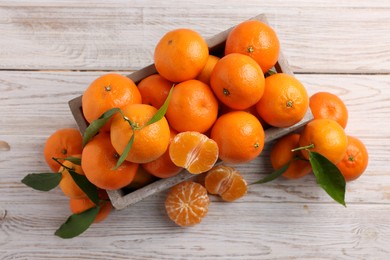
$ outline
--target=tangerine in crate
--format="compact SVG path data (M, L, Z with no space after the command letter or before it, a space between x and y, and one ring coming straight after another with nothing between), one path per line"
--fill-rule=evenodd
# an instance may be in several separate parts
M117 209L122 209L158 192L168 189L184 181L191 179L195 176L184 168L181 172L168 178L162 178L137 189L133 190L125 188L107 191L113 206ZM187 74L194 74L199 73L204 74L198 78L199 82L206 82L210 80L212 68L216 66L225 53L226 40L233 27L206 40L209 53L203 52L204 54L199 61L200 67L205 68L205 71L197 70L197 72L188 72ZM264 128L264 137L260 145L262 145L294 131L306 124L313 118L309 109L303 118L294 124L283 128L275 127ZM88 122L83 115L81 96L69 101L69 106L82 134L88 126ZM152 64L127 76L137 85L143 80L152 75L158 74L155 65ZM273 67L275 71L293 76L292 70L290 69L286 60L280 51L276 62ZM214 115L212 119L198 131L203 131L206 136L210 134L210 130L213 124ZM161 96L157 96L151 95L150 91L146 90L151 99L145 102L148 103L156 102L161 104ZM267 20L265 15L259 15L249 19L267 24ZM168 85L172 82L183 80L176 77L168 78L168 82L160 83ZM254 101L249 99L244 107L248 106L253 107ZM168 48L170 44L168 39L163 47ZM207 57L211 57L210 55L216 57L209 61ZM214 107L209 109L215 113ZM179 162L180 167L186 166L186 164L181 165ZM167 117L169 123L169 114ZM156 81L160 79L153 79Z

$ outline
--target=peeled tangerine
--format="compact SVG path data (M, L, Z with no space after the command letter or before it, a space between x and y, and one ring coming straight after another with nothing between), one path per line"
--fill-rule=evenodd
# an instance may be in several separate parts
M207 175L205 179L205 186L208 192L212 194L220 195L223 200L231 202L244 196L247 192L247 183L241 175L237 170L231 167L223 165L218 165L210 170Z
M169 154L171 159L174 164L180 167L187 169L190 173L195 174L199 174L207 171L211 169L217 161L219 153L218 146L216 142L205 135L198 132L187 131L177 134L173 139L169 147Z

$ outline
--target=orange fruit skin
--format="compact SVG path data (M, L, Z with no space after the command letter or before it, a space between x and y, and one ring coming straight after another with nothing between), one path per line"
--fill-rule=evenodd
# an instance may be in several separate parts
M196 78L198 74L202 71L207 61L209 54L208 46L206 42L199 33L192 30L183 28L184 29L177 29L170 31L164 35L156 45L154 53L154 62L156 69L161 76L173 82L180 82Z
M344 130L338 123L333 120L329 119L314 119L305 126L300 136L299 143L300 147L307 146L313 144L315 148L310 148L311 151L318 152L329 160L333 163L336 164L342 160L346 151L347 147L347 136ZM306 159L309 159L309 153L303 149L301 152Z
M203 133L210 129L217 117L218 113L218 102L209 86L202 82L197 80L188 80L175 86L171 96L170 102L166 113L166 117L171 127L179 132L191 131L195 131Z
M234 201L244 196L247 192L247 183L241 175L237 170L231 167L223 165L219 165L212 168L207 174L205 178L205 186L207 190L210 194L215 194L220 195L223 200L229 202Z
M263 96L256 105L257 112L264 121L270 125L277 127L289 127L299 122L305 115L309 106L309 98L305 87L295 77L282 73L278 73L270 76L265 79L265 88Z
M69 203L70 205L71 212L75 214L79 214L91 208L97 206L87 197L79 199L70 199ZM102 221L107 218L112 209L112 205L111 202L107 201L100 201L100 208L98 213L93 222L94 223L98 223Z
M168 148L164 154L155 160L148 163L142 164L142 166L146 171L155 176L159 178L166 178L174 176L178 174L182 169L182 167L179 167L174 164L171 159L169 153L169 145ZM175 130L171 129L170 132L170 141L172 141L174 137L175 137L177 133Z
M184 227L192 226L200 223L205 216L207 215L210 202L207 191L201 184L190 181L186 181L178 184L171 188L167 195L165 202L165 207L169 218L178 225Z
M86 195L79 186L75 182L67 169L61 166L60 171L62 173L62 177L59 186L62 191L67 197L76 199L86 197ZM84 173L82 167L73 163L69 161L65 161L64 160L63 165L70 168L75 172L80 175L84 175ZM82 156L78 155L72 155L72 157L80 158Z
M310 98L309 106L312 112L314 118L317 119L322 118L335 120L337 122L345 129L348 119L348 111L346 106L342 100L337 96L331 93L327 92L318 92L313 95Z
M95 136L84 148L82 154L82 167L86 176L89 181L99 188L107 190L117 190L131 183L138 169L138 164L125 161L122 163L120 167L114 170L119 156L111 144L109 133L104 132Z
M250 113L243 111L232 111L234 112L229 112L219 117L215 123L211 131L211 138L218 144L219 152L219 158L226 163L244 163L252 160L258 156L262 152L264 145L264 131L262 126L258 119Z
M263 72L266 72L275 65L278 59L280 51L280 44L276 32L268 25L260 21L250 20L238 24L228 35L225 46L225 55L232 53L239 53L247 55L253 58L260 66Z
M196 79L208 85L210 85L210 81L211 75L216 64L220 59L219 57L213 55L209 55L207 62L200 74L198 75Z
M138 130L135 130L135 136L133 144L126 159L127 161L137 163L146 163L155 160L164 154L167 149L170 139L170 131L168 123L165 117L156 122L145 127L143 126L156 114L157 109L149 105L143 104L132 104L124 107L122 110L124 115L132 122L142 129ZM130 139L134 132L127 121L126 123L121 114L117 114L114 118L111 127L111 142L118 154L122 154Z
M169 147L169 155L173 163L177 166L187 169L189 173L195 174L199 174L205 172L209 170L213 167L216 162L218 158L218 146L216 142L205 135L198 132L189 131L177 134L172 140Z
M368 165L369 155L368 157L368 152L363 142L357 138L352 136L347 136L348 140L347 150L342 160L336 165L344 177L346 181L350 181L354 180L358 178L363 174L366 169Z
M53 157L58 158L65 158L71 155L76 154L81 154L82 150L82 137L80 133L77 129L69 128L63 128L65 129L60 129L56 131L48 137L45 143L44 150L44 157L46 162L50 168L54 172L58 172L60 168L60 165L52 159Z
M263 94L265 81L264 79L264 75L259 65L251 58L245 55L237 53L232 53L220 59L215 66L211 75L210 84L213 91L219 100L228 107L238 110L244 110L256 104L261 98Z
M158 109L163 105L165 101L168 96L170 90L173 85L173 83L167 80L158 74L154 74L147 77L142 80L138 83L138 88L141 94L142 98L142 103L150 105Z
M312 169L311 165L308 161L302 160L303 156L301 155L300 151L292 152L291 150L295 148L299 147L299 143L300 135L293 133L294 134L289 134L279 139L273 146L270 153L270 158L272 166L274 170L278 170L289 162L291 162L289 166L282 176L288 179L297 179L302 177L310 173ZM291 160L297 157L302 159L296 159L292 161Z
M142 103L141 95L135 83L130 79L124 76L114 73L110 73L99 77L92 82L82 95L82 108L85 119L90 123L100 117L106 111L113 108L121 108L127 104ZM102 131L109 131L111 120L102 128Z

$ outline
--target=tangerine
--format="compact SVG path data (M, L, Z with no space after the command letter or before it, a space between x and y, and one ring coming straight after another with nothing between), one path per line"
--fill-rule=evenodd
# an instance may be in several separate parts
M355 137L351 136L347 136L348 140L347 149L342 160L336 165L344 177L346 181L350 181L354 180L358 178L363 174L367 167L368 163L368 153L366 148L363 142L359 139Z
M219 152L219 158L226 163L243 163L254 159L262 152L264 145L264 140L265 136L263 127L257 118L248 112L242 111L232 111L220 116L215 123L211 131L211 138L218 144Z
M303 157L299 151L292 152L291 150L295 148L299 147L299 143L300 135L295 133L291 133L279 139L273 146L270 153L270 158L272 166L275 171L279 169L288 163L290 163L287 169L282 176L289 179L297 179L302 177L310 173L312 169L310 162L303 158Z
M241 53L252 57L260 66L264 74L275 65L278 59L280 51L280 44L276 32L268 25L260 21L254 20L250 20L241 23L234 27L227 36L225 47L225 55L232 53Z
M66 160L61 167L59 171L62 173L62 177L59 186L62 191L67 197L72 198L76 198L76 199L85 197L87 196L82 189L78 186L69 172L68 168L72 170L74 172L80 175L84 175L84 173L82 167L71 162ZM72 155L72 157L78 158L82 157L79 155Z
M174 87L166 114L166 117L171 127L179 132L191 131L195 131L203 133L210 129L217 117L218 113L218 102L209 86L198 80L189 80L180 83Z
M323 118L335 120L337 122L344 128L346 127L348 119L348 111L346 106L340 98L334 94L327 92L318 92L313 95L310 98L309 106L313 115L315 119L319 118Z
M99 188L107 190L116 190L122 188L131 183L138 169L138 164L125 161L116 169L114 169L117 163L119 156L112 145L111 142L109 133L103 132L95 136L84 148L82 154L82 167L86 176L89 181Z
M69 203L70 205L71 212L75 214L79 214L87 210L96 206L88 197L84 197L86 198L76 199L70 199ZM112 209L112 205L110 201L100 201L98 214L96 216L93 222L94 223L98 223L102 221L107 218Z
M264 89L264 75L259 65L251 58L245 55L237 53L233 53L225 56L218 61L213 70L210 80L210 85L218 99L224 104L232 109L243 110L248 108L256 104L260 100L263 95Z
M138 88L141 94L142 98L142 103L150 105L158 109L163 105L165 101L168 96L170 90L173 85L173 83L167 80L158 74L153 74L141 80L138 84Z
M336 164L342 160L345 154L347 147L347 136L344 130L336 121L329 119L314 119L305 126L300 136L299 142L299 146L304 147L308 147L309 150L319 153L325 157L333 163ZM308 151L304 149L302 152L303 156L307 159L309 159L309 155Z
M113 108L121 108L127 104L140 103L142 102L141 94L134 82L130 79L122 75L114 73L110 73L101 76L94 80L83 93L82 100L82 108L85 119L90 123L100 117L106 111ZM111 120L100 130L109 132Z
M196 78L197 76L202 70L206 64L209 55L209 51L207 43L199 33L189 29L175 29L165 34L160 40L156 46L154 53L154 62L156 69L161 76L173 82L180 82Z
M77 129L71 128L64 128L56 131L48 137L45 143L44 150L44 157L46 162L52 171L58 172L61 166L55 161L51 158L65 158L71 155L76 154L81 154L82 150L82 137L80 133Z
M210 85L210 81L211 75L216 64L220 59L219 57L213 55L209 55L207 62L200 74L198 75L196 79L199 80L208 85Z
M218 147L216 142L205 135L198 132L193 132L190 131L177 134L172 140L169 147L169 154L172 161L176 166L182 167L186 169L193 174L197 174L205 172L209 170L213 167L216 162L218 158Z
M111 125L111 142L118 154L122 154L124 151L133 134L134 134L134 141L130 150L126 158L127 161L137 163L146 163L155 160L164 154L167 149L170 139L170 131L168 123L164 117L152 124L146 125L149 121L156 113L157 109L149 105L143 104L131 104L121 109L123 114L117 114L114 118ZM125 116L126 120L122 117Z
M186 181L176 185L172 187L167 195L165 202L165 207L169 218L178 225L184 227L195 225L200 223L207 213L210 202L207 191L201 184L190 181Z
M256 105L257 112L263 120L270 125L277 127L289 127L299 122L305 115L309 106L309 98L306 90L299 80L292 76L284 73L277 73L270 76L265 79L265 88L263 96Z

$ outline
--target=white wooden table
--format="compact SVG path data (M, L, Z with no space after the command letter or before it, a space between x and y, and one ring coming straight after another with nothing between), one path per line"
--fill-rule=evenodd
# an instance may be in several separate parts
M389 259L390 253L390 140L389 120L390 106L390 2L386 0L322 1L236 1L232 0L214 1L113 1L53 1L45 0L8 1L0 0L0 259L192 259ZM327 91L337 94L345 101L350 113L347 133L359 137L367 146L370 156L368 169L360 179L347 184L346 208L335 203L316 184L313 175L294 181L279 179L271 183L250 187L248 195L235 203L224 203L213 197L208 215L200 225L185 229L175 226L166 216L163 204L165 192L150 197L126 209L113 212L105 222L94 225L79 237L69 240L58 239L53 233L70 214L68 202L59 189L47 193L35 191L19 182L27 173L48 171L42 153L45 139L58 128L77 127L68 108L67 101L81 94L91 81L101 74L111 71L127 74L151 63L155 44L166 31L179 27L193 28L207 38L259 13L267 13L269 21L279 35L283 51L297 77L304 83L310 94L319 91ZM271 172L268 146L261 157L252 163L238 167L249 183Z

